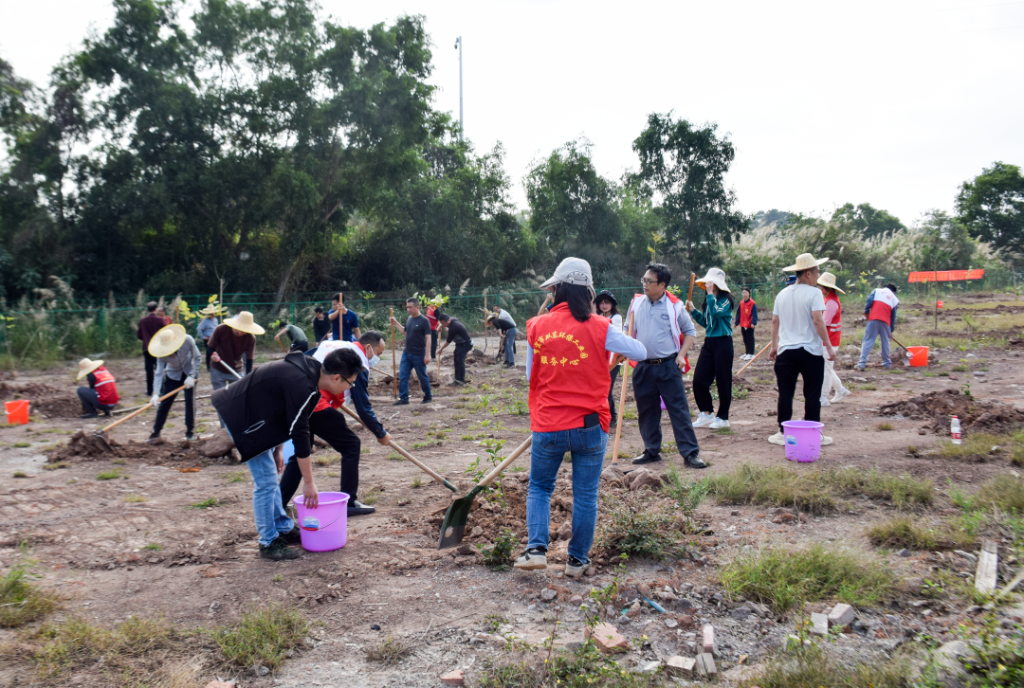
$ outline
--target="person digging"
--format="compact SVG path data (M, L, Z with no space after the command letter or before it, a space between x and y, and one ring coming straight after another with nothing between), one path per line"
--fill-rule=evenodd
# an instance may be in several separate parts
M327 442L341 457L340 491L349 495L347 515L351 517L375 512L375 508L357 501L361 440L347 425L345 416L339 409L349 399L363 423L374 435L381 446L389 446L391 438L377 417L370 402L368 392L369 370L379 362L379 357L386 347L386 341L380 332L369 330L362 334L357 342L327 341L318 346L312 357L321 362L334 351L347 350L354 352L359 357L360 367L355 383L341 395L335 395L323 390L309 422L311 433ZM286 507L297 489L301 476L298 464L293 457L287 461L280 483L282 505Z
M252 370L255 353L255 336L265 334L265 329L255 323L252 313L247 311L240 311L236 317L225 319L224 323L216 327L207 344L213 349L211 360L214 364L210 373L213 390L220 390L228 384L236 382L237 378L228 368L234 369L237 373L248 375Z
M313 479L310 456L311 452L310 420L322 390L334 395L341 395L356 382L362 363L354 351L342 349L328 354L322 363L299 352L290 352L284 359L263 365L241 380L212 394L211 401L253 478L253 512L258 533L260 557L276 561L298 558L302 553L288 544L300 542L299 530L288 516L282 503L278 474L285 469L275 458L275 448L289 440L293 443L297 466L302 477L304 504L314 510L318 503L318 491Z
M194 389L202 361L201 356L194 338L187 334L185 328L179 324L172 324L164 327L151 338L148 351L156 359L155 382L154 392L149 403L158 406L152 433L146 443L153 443L158 440L171 408L176 398L178 392L160 401L161 396L184 386L186 438L189 442L195 439L194 432L195 420Z
M450 344L454 343L454 379L452 385L463 386L467 384L465 377L466 371L465 363L468 354L472 349L473 343L466 327L457 318L452 318L449 314L437 312L439 324L447 330L447 338L438 351L439 356Z
M97 418L99 413L103 413L105 417L110 417L112 411L119 401L115 377L103 366L104 360L93 361L88 358L83 358L79 363L79 370L75 381L80 381L83 377L87 378L89 387L77 387L77 394L82 405L83 413L80 418L87 419Z

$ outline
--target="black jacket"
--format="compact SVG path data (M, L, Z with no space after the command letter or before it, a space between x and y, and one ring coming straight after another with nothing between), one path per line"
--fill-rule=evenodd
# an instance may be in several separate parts
M318 386L321 364L313 358L297 351L288 354L283 360L262 365L241 380L213 393L211 401L230 432L244 462L291 439L294 444L296 459L308 458L311 454L309 420L320 397Z

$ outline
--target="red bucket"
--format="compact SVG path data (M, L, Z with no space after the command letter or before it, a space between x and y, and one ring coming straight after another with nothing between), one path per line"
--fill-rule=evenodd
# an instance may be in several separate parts
M26 400L5 401L5 411L7 418L7 423L13 425L27 424L29 421L29 411L30 401Z

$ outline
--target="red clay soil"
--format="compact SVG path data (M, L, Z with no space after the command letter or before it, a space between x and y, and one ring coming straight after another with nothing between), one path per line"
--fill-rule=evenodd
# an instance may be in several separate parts
M884 416L900 415L915 420L925 420L930 422L924 427L938 434L948 434L952 415L957 415L960 421L962 430L966 435L972 432L991 432L995 433L1010 431L1024 423L1024 411L1019 410L1010 405L997 402L986 402L965 395L954 389L929 392L906 400L884 405L880 408L880 414Z

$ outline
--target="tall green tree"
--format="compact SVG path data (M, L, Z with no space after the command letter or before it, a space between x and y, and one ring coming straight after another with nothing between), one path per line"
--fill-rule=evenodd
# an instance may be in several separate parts
M971 181L964 182L956 199L956 208L959 220L966 225L972 236L987 242L1006 254L1018 265L1024 265L1024 179L1018 166L996 162Z
M870 204L864 203L855 206L851 203L846 203L834 211L831 220L856 227L866 239L886 234L893 235L897 232L907 230L900 220L886 211L873 208Z
M697 126L683 119L675 119L669 114L649 114L647 126L633 143L633 149L640 158L640 170L633 178L642 194L652 199L663 217L667 247L694 269L708 266L716 256L720 240L727 244L748 228L748 218L734 209L736 200L735 193L726 187L725 177L735 157L733 145L727 138L718 136L716 124Z
M973 263L978 246L970 237L967 227L955 218L942 211L934 210L928 212L920 227L921 237L917 240L919 270L945 270L966 269L977 266Z

